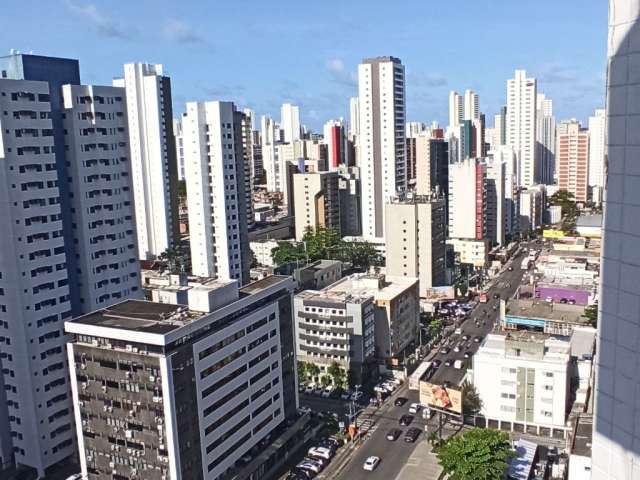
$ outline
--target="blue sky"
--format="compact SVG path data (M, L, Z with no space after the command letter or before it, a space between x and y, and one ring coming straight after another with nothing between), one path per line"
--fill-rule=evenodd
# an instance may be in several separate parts
M302 122L317 131L327 119L348 115L348 98L356 94L355 72L362 57L393 55L402 59L407 73L407 120L446 123L448 90L474 89L480 96L480 108L491 117L505 101L506 80L512 76L514 68L524 68L539 80L538 89L554 100L556 117L586 119L593 109L604 105L604 83L606 67L607 4L606 0L406 0L402 1L324 0L318 2L246 0L209 1L121 0L108 1L62 0L3 0L0 24L0 43L7 54L10 48L35 54L79 58L83 83L110 84L112 77L121 75L123 63L132 61L161 62L172 79L174 108L181 113L187 100L233 100L240 106L279 117L279 105L287 100L300 105Z

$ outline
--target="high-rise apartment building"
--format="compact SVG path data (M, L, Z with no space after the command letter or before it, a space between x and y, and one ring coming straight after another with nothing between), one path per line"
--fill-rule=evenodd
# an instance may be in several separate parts
M351 97L350 100L350 111L349 134L350 140L354 141L359 133L359 101L357 97Z
M70 278L72 287L70 291L74 314L84 313L132 298L141 298L140 280L134 212L126 101L124 88L103 86L63 85L62 89L63 101L63 121L71 211L71 218L74 241L71 247L75 258L75 277Z
M436 189L438 189L447 196L449 190L448 173L449 169L448 154L448 143L443 139L434 137L426 131L415 138L416 148L416 172L415 191L417 195L429 195Z
M506 183L506 163L501 161L501 159L492 157L488 157L485 161L486 175L486 238L491 241L492 245L506 245L505 208L507 206L505 197Z
M61 96L60 85L45 79L47 73L62 79L66 70L79 81L77 61L24 55L0 58L0 159L0 216L5 222L0 235L0 363L2 370L0 397L0 459L3 465L20 464L34 468L43 477L47 468L75 453L67 369L64 347L63 321L72 315L70 296L70 281L65 244L59 172L66 172L64 141L62 125ZM29 81L23 77L39 76L41 81ZM46 64L48 72L41 70Z
M246 194L243 142L242 112L238 112L232 102L189 102L183 121L187 184L192 273L199 276L226 279L237 279L241 285L247 283L249 267Z
M561 122L558 127L558 146L557 151L558 173L558 187L571 193L575 196L575 200L579 202L586 202L588 197L589 136L588 130L582 128L579 122L575 120Z
M606 162L604 169L604 233L601 264L601 276L596 366L595 411L592 452L591 480L622 480L640 478L640 404L639 400L640 382L638 371L640 324L640 262L637 256L640 234L636 211L640 202L640 179L636 149L640 139L640 131L634 126L638 120L636 106L640 100L637 90L637 76L635 67L638 57L638 50L634 39L640 26L640 10L623 0L612 0L609 4L609 38L605 148Z
M536 109L537 86L535 78L527 78L525 70L516 70L514 78L507 81L507 106L506 129L506 142L515 149L518 161L518 186L529 187L535 184L538 177L536 169Z
M342 236L360 236L362 224L361 219L361 188L360 169L357 167L350 167L342 166L338 169L339 179L338 181L340 213L340 227Z
M463 119L464 121L464 102L463 104L464 97L462 97L455 91L450 91L449 96L449 122L448 127L452 129L458 126Z
M589 135L589 150L588 183L590 191L589 199L598 204L602 202L602 190L604 186L605 154L605 121L606 117L604 109L596 109L594 115L589 117L588 127Z
M546 98L544 94L538 93L536 99L537 108L536 117L536 156L538 176L537 181L539 183L550 185L554 183L555 172L556 168L555 164L556 136L556 122L553 113L553 105L551 99Z
M471 158L458 163L449 165L449 189L448 218L449 238L474 239L481 240L485 238L486 230L486 165L478 159Z
M492 148L504 145L506 145L506 127L507 111L505 106L500 108L500 113L494 116L494 128L493 141L491 145Z
M331 120L324 125L324 143L327 148L327 161L329 170L337 170L338 166L346 164L346 140L344 123L341 118L340 120Z
M404 67L399 59L394 57L379 57L364 60L358 67L359 91L359 123L358 154L362 183L362 234L367 237L382 237L384 233L384 206L388 199L400 192L407 191L407 181L405 131L405 78Z
M177 169L178 180L181 181L185 180L185 173L184 150L182 124L180 120L174 119L173 122L173 129L176 149Z
M478 120L480 117L479 96L475 92L471 90L465 90L464 97L464 107L463 120Z
M340 207L339 176L338 172L316 172L314 173L298 173L293 175L293 198L295 217L295 226L296 240L301 241L304 235L308 229L315 230L319 228L326 228L335 230L339 235L341 231L340 224L341 214Z
M98 480L117 478L154 480L169 479L217 479L238 474L242 478L251 478L235 471L240 459L269 436L274 443L287 428L287 422L297 418L297 398L292 313L293 279L272 276L238 289L235 281L211 281L189 290L188 306L130 300L66 322L66 330L73 338L67 347L71 373L81 471L86 477ZM271 464L255 459L260 471L269 471Z
M504 164L504 228L505 242L514 237L517 233L519 229L519 197L517 181L517 161L515 152L512 146L503 145L489 151L489 156L495 164Z
M242 145L242 155L244 184L244 188L247 228L251 228L254 224L253 194L255 177L254 176L255 169L254 162L254 147L253 143L254 139L252 126L254 122L252 110L245 109L241 112L237 111L235 114L239 122Z
M125 88L127 104L135 213L138 242L138 253L141 259L155 258L177 242L179 234L178 218L177 171L176 149L174 141L171 88L170 78L164 75L162 65L157 64L132 63L124 65L124 77L113 81L114 86Z
M281 106L281 127L284 133L284 137L283 142L290 143L301 138L301 129L299 113L299 107L297 106L286 103Z
M419 278L419 295L426 298L432 287L446 285L446 254L445 250L446 228L446 205L443 197L436 195L411 195L404 198L394 198L386 206L387 221L385 238L386 242L386 272L392 276L403 276Z

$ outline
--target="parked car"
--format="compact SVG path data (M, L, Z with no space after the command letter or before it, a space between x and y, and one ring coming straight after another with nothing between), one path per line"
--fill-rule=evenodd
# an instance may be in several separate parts
M454 348L454 352L459 353L461 349L461 345L459 344L457 344Z
M308 455L315 456L326 459L327 460L331 459L332 455L332 451L328 448L320 446L315 446L308 449Z
M319 465L321 469L324 469L330 460L324 458L313 455L309 455L303 459L303 461L308 462L315 463Z
M481 336L477 336L473 338L473 341L476 343L480 343L482 341L483 337Z
M444 363L445 366L448 367L452 366L453 362L453 360L451 359L447 359Z
M389 441L394 441L399 437L402 432L399 428L393 428L388 431L386 435L386 439Z
M351 397L353 393L351 390L346 390L342 392L340 398L343 400L349 400Z
M444 355L448 354L450 351L451 350L447 347L442 347L439 352Z
M399 424L402 426L406 426L410 425L414 418L412 415L402 415L399 420Z
M465 353L464 351L464 358L466 359L471 358L472 354L470 351L466 351Z
M314 388L313 393L316 395L321 395L324 390L324 388L320 385L319 385Z
M296 465L296 468L303 470L312 472L315 474L319 473L321 469L321 467L318 463L305 460L300 463Z
M394 405L397 406L403 406L408 400L407 398L403 397L397 397L394 402Z
M470 336L471 335L465 334L463 335L462 336L462 340L466 341L469 340Z
M310 384L306 386L304 392L306 394L313 394L313 393L315 389L316 388L312 385Z
M409 408L409 413L413 414L417 414L420 410L422 406L418 403L412 403Z
M354 392L351 396L351 400L354 401L358 401L362 398L363 394L363 392L361 391L356 391L358 392Z
M381 460L380 457L374 456L369 456L365 461L363 467L364 470L368 471L372 471L377 467Z
M392 393L396 388L396 384L386 382L382 384L382 387L386 389L388 391L386 392Z
M433 360L432 364L434 369L435 369L439 368L442 363L442 361L438 359L434 360Z
M414 428L409 428L405 433L404 441L408 443L414 443L420 434L420 429L413 427Z
M322 397L325 398L329 398L334 389L333 387L327 386L329 387L325 387L321 394Z

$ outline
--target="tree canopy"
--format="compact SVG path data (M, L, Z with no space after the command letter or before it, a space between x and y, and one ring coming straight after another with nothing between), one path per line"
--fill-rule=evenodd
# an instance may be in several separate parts
M580 211L576 204L574 194L566 190L559 190L549 198L550 205L559 206L561 207L561 213L562 217L561 228L565 233L572 233L575 231L576 221L579 215Z
M597 328L598 322L598 305L596 304L585 307L584 312L582 316L586 318L589 322L592 327Z
M452 437L436 451L440 464L450 480L494 480L504 478L509 459L514 455L508 439L508 435L504 432L491 429L484 429L474 428L461 435Z
M468 381L464 380L466 381L462 385L462 397L463 413L466 415L475 415L479 413L482 408L483 403L474 385Z

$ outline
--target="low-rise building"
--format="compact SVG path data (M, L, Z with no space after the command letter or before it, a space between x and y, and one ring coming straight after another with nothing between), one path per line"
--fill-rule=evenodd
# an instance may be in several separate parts
M375 305L375 324L376 356L379 363L397 365L403 360L406 349L416 342L419 331L419 302L418 279L411 277L388 276L380 273L368 273L364 274L353 274L331 285L324 290L328 293L334 294L343 293L357 295L369 295L374 297Z
M100 480L118 478L154 480L185 478L222 478L234 471L236 463L255 446L287 429L287 422L295 420L298 406L292 316L292 295L294 284L290 278L273 276L238 289L190 290L189 306L130 300L65 322L65 330L73 338L67 346L81 470L84 477ZM271 465L262 465L262 472L268 471Z
M294 299L295 336L297 360L317 365L319 369L319 376L310 380L317 382L326 375L331 364L336 363L344 370L351 385L361 384L375 372L375 301L373 295L360 295L340 292L336 293L314 290L306 290L296 295Z
M318 290L327 287L342 278L342 269L343 265L341 261L333 260L318 260L310 264L295 270L293 274L294 278L297 282L299 290Z
M488 420L528 426L555 428L564 431L570 395L570 346L568 341L530 332L514 332L503 334L489 334L473 358L473 383L482 401L481 414Z
M261 240L251 241L249 245L252 252L258 265L263 266L272 267L276 266L272 258L272 252L274 248L278 247L278 243L283 240L267 239Z
M583 237L596 238L601 238L602 234L603 216L600 214L593 214L589 215L580 215L576 221L576 229L578 234Z
M500 321L503 328L510 330L533 330L554 335L571 336L575 327L589 326L589 320L583 316L584 306L549 302L543 300L527 299L512 299L505 302L501 301Z
M597 298L597 278L592 279L586 278L575 278L558 275L558 276L545 275L535 283L535 298L546 301L558 303L573 303L577 305L585 306L594 303Z
M451 238L446 240L447 244L452 245L454 251L459 257L459 262L463 264L470 264L477 268L483 268L487 266L488 260L488 256L490 249L490 245L488 240L465 239L457 238Z

